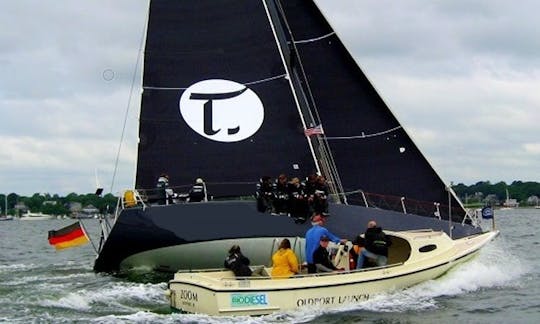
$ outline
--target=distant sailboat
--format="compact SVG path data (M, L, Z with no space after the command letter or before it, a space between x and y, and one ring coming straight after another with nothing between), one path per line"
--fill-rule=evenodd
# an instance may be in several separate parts
M503 206L500 210L511 209L519 207L519 204L516 199L511 199L509 193L508 189L506 187L506 200L504 201Z
M123 196L112 225L103 217L101 238L94 270L100 272L113 272L134 267L171 272L181 269L221 267L226 248L238 243L255 264L266 264L275 239L280 237L301 238L312 224L259 212L253 198L257 181L264 175L275 177L282 173L302 179L311 174L321 174L327 179L331 198L329 228L340 237L351 238L362 232L369 219L375 219L386 229L399 231L429 228L444 231L453 238L465 237L481 233L482 229L475 227L453 190L443 182L371 84L313 0L201 0L195 1L151 0L146 39L135 190L130 190ZM168 174L171 188L178 193L186 192L196 178L203 178L211 200L206 202L153 205L150 198L157 179L163 172Z
M3 214L4 215L0 215L0 221L4 221L13 220L13 217L7 213L8 211L8 207L7 194L5 195L4 210L2 210Z

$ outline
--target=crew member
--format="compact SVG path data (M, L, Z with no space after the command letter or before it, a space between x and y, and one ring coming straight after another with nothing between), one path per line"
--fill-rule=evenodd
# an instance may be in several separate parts
M305 252L306 260L308 267L308 273L316 273L316 268L313 259L313 254L320 244L320 238L324 235L328 237L332 241L336 243L342 242L346 242L346 239L341 239L337 236L332 233L327 229L323 226L325 222L325 218L321 215L315 215L312 220L312 226L306 233L305 246L306 254Z
M377 226L376 222L373 219L368 222L367 228L365 234L365 246L359 254L356 268L360 269L364 266L365 258L375 259L377 266L383 266L387 264L388 248L391 244L389 239L382 230L382 228Z
M274 202L274 209L275 207L274 213L281 215L288 215L288 199L289 199L287 186L288 186L287 176L284 174L280 174L274 186L274 191L275 195Z
M188 194L188 201L191 202L196 202L207 201L207 198L206 187L202 178L197 178L194 185L193 185Z

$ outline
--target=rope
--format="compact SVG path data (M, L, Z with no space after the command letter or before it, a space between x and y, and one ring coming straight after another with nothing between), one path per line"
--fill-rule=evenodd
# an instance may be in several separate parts
M282 75L278 75L271 77L254 81L252 81L242 84L247 86L266 82L271 81L278 79L284 78L288 75L284 74L280 74ZM160 87L144 86L143 89L148 90L172 90L174 91L185 90L188 88L184 87Z
M78 220L86 236L89 240L92 246L93 247L96 254L99 254L98 250L94 244L94 243L91 237L87 234L88 232L85 227L81 219L79 218Z
M134 70L133 73L131 85L126 109L123 124L120 140L116 156L115 164L111 184L110 189L110 193L114 192L113 191L116 176L118 168L119 160L126 129L127 121L129 114L130 107L135 85L136 76L137 76L138 67L140 63L142 52L146 31L146 27L148 24L149 14L145 21L145 27L143 30L140 41L139 49Z
M398 126L381 132L369 134L366 134L362 133L362 135L352 136L346 136L328 137L324 137L328 140L341 140L356 139L360 139L374 137L384 135L392 132L401 128L402 128L402 126Z
M298 84L308 112L304 113L305 109L301 109L301 114L309 118L315 124L322 124L315 99L309 84L309 79L306 74L296 45L321 40L336 33L333 31L320 37L305 40L295 41L284 11L280 1L276 1L277 5L290 38L289 46L291 46L290 53L296 60L296 64L291 64L292 77L297 77ZM318 144L319 158L315 157L316 161L329 184L329 189L331 193L338 194L344 190L329 146L325 138L317 135L316 139L309 138L309 141L313 141ZM346 199L344 196L344 201L346 204Z

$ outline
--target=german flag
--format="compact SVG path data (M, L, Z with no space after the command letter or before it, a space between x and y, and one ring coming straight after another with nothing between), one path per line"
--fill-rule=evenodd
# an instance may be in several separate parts
M78 246L87 243L89 240L84 230L81 226L79 222L73 224L56 231L54 230L48 232L48 240L50 244L54 246L57 250L62 249Z

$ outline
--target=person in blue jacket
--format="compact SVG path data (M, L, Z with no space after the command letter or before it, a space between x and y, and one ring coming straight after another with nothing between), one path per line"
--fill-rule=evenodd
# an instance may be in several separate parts
M313 255L315 251L320 245L320 240L322 236L327 236L329 240L335 243L346 242L345 238L343 240L329 231L328 229L323 226L326 220L322 215L318 214L312 218L312 227L306 232L305 239L306 240L305 247L305 251L306 261L308 265L308 273L316 273L316 267L313 260Z

